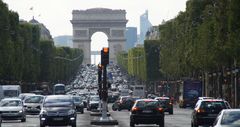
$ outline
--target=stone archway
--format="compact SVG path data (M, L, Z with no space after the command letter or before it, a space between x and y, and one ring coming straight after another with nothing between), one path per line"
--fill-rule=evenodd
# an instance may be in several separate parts
M73 10L72 14L73 16L71 21L73 28L73 47L82 49L84 53L84 59L82 63L87 64L91 63L91 39L92 35L96 32L102 32L106 34L108 38L109 45L110 51L110 61L116 61L116 54L119 52L125 50L122 48L124 48L126 40L125 36L126 26L127 21L126 18L126 11L124 10L114 10L103 8L92 8L94 9L80 10Z

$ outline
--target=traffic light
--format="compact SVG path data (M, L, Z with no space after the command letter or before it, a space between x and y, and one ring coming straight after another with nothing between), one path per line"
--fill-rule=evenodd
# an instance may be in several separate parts
M102 73L102 65L100 64L98 64L98 75L101 75Z
M102 65L106 65L109 64L109 48L108 47L104 47L101 51L101 63Z

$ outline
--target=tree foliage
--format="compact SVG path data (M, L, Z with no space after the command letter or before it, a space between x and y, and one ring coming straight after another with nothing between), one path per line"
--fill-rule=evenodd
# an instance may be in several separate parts
M159 27L160 39L158 40L145 41L144 48L146 56L146 64L147 80L152 81L160 79L178 79L182 77L198 77L204 73L213 72L221 72L227 68L234 68L240 66L240 21L240 0L188 0L186 4L186 11L180 13L175 18L163 23ZM123 66L127 65L129 74L135 75L136 65L130 58L134 53L131 49L128 53L128 64L122 59L117 61ZM156 51L160 46L160 55Z
M221 69L227 67L231 68L235 66L239 66L239 53L240 49L239 42L240 41L239 37L240 33L239 28L239 11L240 5L238 0L189 0L187 3L187 7L185 12L180 12L177 17L159 26L160 33L161 53L160 61L161 65L161 71L168 75L172 77L183 77L185 76L194 77L198 76L201 72L206 72L221 71Z
M54 45L52 40L40 40L40 29L38 25L33 25L26 22L20 22L19 18L17 13L9 11L7 5L0 0L0 66L0 80L16 81L33 82L45 81L50 82L65 81L70 79L77 71L83 60L83 54L82 50L78 49L73 49L66 47L56 48Z

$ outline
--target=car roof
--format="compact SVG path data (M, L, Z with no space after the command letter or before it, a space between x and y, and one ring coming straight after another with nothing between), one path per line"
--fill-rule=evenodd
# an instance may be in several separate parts
M27 95L27 97L31 97L38 96L44 97L44 95L32 94L34 95Z
M71 98L71 96L69 95L50 95L46 96L46 98Z
M37 95L34 93L21 93L18 95Z
M155 97L155 99L171 99L168 97Z
M204 101L225 101L221 99L203 99L205 100L201 100Z
M226 112L231 111L240 111L240 109L224 109L222 110Z
M19 98L5 98L3 99L1 100L16 100L23 101Z
M159 100L151 99L139 99L137 100L136 101L136 102L143 101L157 101Z
M215 99L212 97L198 97L198 99Z

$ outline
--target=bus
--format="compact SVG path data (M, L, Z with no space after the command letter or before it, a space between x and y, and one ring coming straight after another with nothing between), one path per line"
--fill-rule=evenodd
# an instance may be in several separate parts
M62 95L66 93L65 85L63 84L55 84L53 87L53 94L56 95Z

